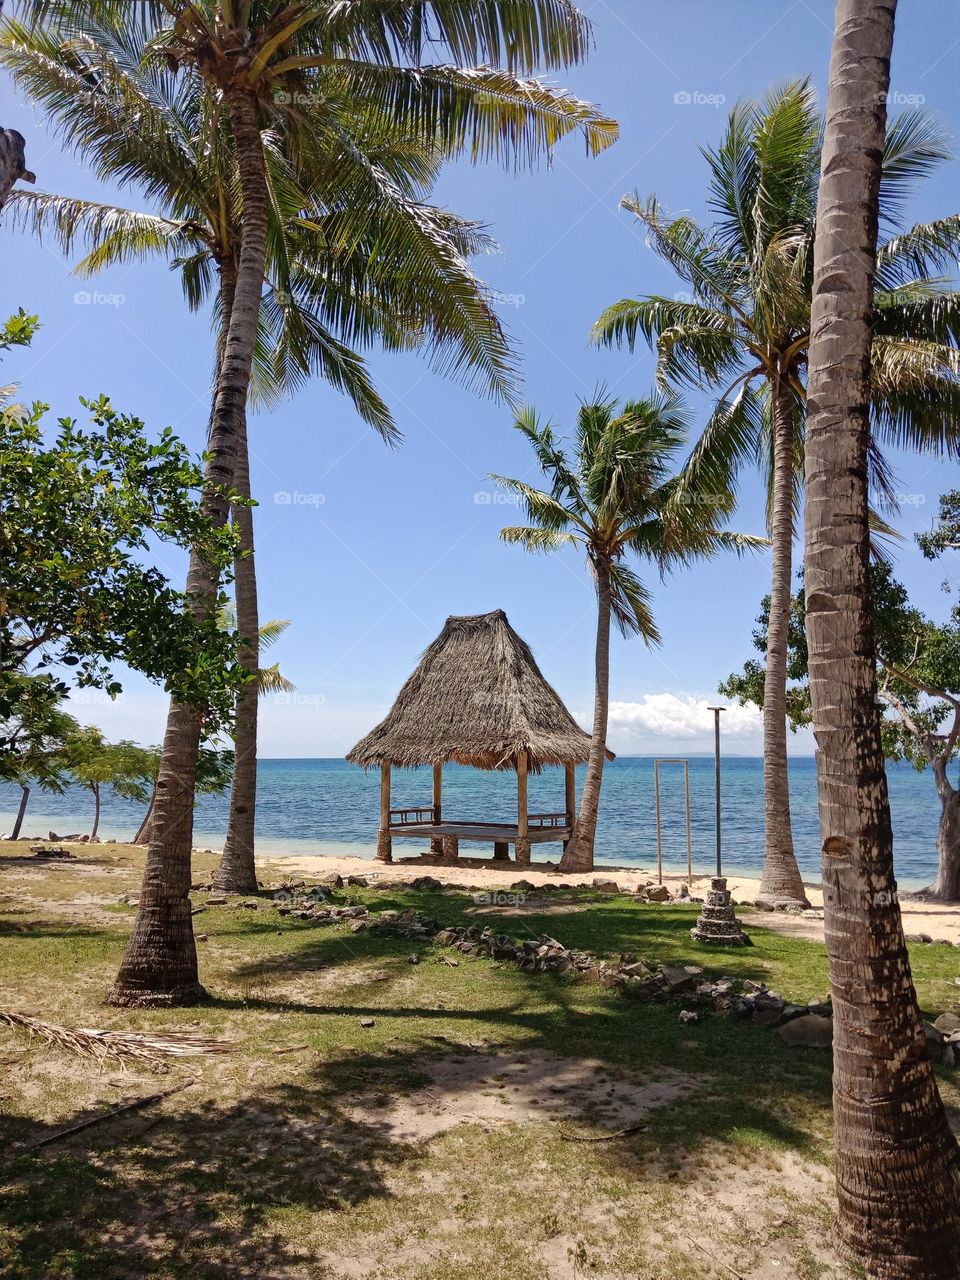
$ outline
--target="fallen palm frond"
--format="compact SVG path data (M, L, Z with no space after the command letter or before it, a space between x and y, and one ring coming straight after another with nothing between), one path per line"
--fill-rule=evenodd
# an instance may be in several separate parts
M148 1063L155 1069L167 1070L166 1058L218 1054L232 1051L232 1042L179 1033L145 1033L119 1032L86 1028L69 1029L29 1016L0 1010L0 1022L25 1030L31 1035L81 1056L102 1060L113 1058L120 1060L133 1059Z

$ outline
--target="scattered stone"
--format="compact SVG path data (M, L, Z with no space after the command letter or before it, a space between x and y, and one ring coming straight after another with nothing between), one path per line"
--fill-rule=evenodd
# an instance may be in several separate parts
M944 1039L939 1030L932 1023L926 1022L924 1024L928 1051L932 1063L943 1063L946 1056Z
M320 884L330 885L338 889L343 886L343 880L340 874L336 872L331 872L320 877Z
M614 880L599 878L595 878L592 882L592 886L594 890L605 893L619 893L620 889L618 883Z
M937 1031L945 1035L949 1035L956 1032L960 1032L960 1016L947 1012L942 1014L934 1021L933 1025Z
M510 885L511 892L523 892L527 893L535 891L535 886L530 882L524 879L521 879L514 882Z
M221 905L226 904L228 898L224 895L216 894L210 894L207 899L207 905Z
M361 875L351 875L347 877L346 884L349 886L360 887L364 888L368 887L368 881L366 877Z
M690 965L688 966L666 966L661 969L660 975L666 985L666 988L670 994L679 994L693 989L697 979L703 972L702 967Z
M833 1033L832 1019L825 1018L810 1013L791 1020L777 1027L776 1032L788 1047L813 1047L827 1049L832 1047Z
M411 953L408 957L408 962L412 965L418 965L420 962L420 958L419 954L415 953Z
M655 885L646 889L646 900L653 903L662 903L671 900L671 894L669 888L664 885Z
M699 1012L684 1009L680 1011L679 1017L680 1023L687 1024L699 1022Z
M365 1017L359 1019L360 1026L364 1028L372 1028L375 1024L374 1018Z
M420 891L440 891L443 887L442 883L436 878L429 876L420 876L413 880L411 884L412 889Z

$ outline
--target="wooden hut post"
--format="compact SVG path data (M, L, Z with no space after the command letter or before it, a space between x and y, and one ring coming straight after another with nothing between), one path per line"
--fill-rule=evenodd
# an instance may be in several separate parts
M517 865L529 865L531 860L531 845L528 836L528 797L527 792L528 770L528 754L525 750L518 753L517 764L518 815L517 826L518 834L515 847Z
M392 844L390 832L391 784L391 763L384 761L381 766L380 822L377 843L377 859L384 862L392 862Z
M576 791L575 766L568 762L565 766L565 799L566 825L572 831L576 818ZM568 841L563 841L563 848L565 852Z
M433 785L432 794L433 824L438 825L442 819L442 763L435 763L433 767ZM432 837L430 841L430 852L434 855L443 855L443 845L441 837Z

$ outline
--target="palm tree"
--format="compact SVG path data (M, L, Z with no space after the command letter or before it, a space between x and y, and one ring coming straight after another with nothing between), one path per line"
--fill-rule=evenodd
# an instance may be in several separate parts
M313 169L319 152L325 152L344 197L332 244L349 247L374 210L390 210L398 189L359 153L331 103L345 98L390 120L420 146L438 148L443 155L493 156L529 162L572 130L582 130L592 152L614 141L617 127L584 103L527 77L538 65L553 68L582 60L589 44L589 23L568 0L496 0L476 12L438 2L332 6L325 0L280 3L276 0L149 0L132 8L115 0L88 0L65 8L55 0L31 0L34 22L47 19L73 34L91 19L149 30L148 52L211 87L225 113L234 144L243 228L228 300L210 431L206 512L214 523L226 523L256 346L269 244L269 186L262 126L282 122L283 148L294 172ZM188 902L194 776L202 728L188 709L175 703L168 715L154 826L137 921L110 998L118 1003L182 1003L201 997ZM216 607L217 578L194 556L186 587L199 613ZM440 66L425 65L424 49L444 49L448 56ZM386 235L381 246L389 256L394 248ZM485 65L505 60L506 70Z
M468 376L481 375L494 395L508 394L511 362L502 329L466 259L489 248L487 236L469 223L423 204L421 196L436 172L437 156L345 101L340 114L356 149L398 192L392 204L372 211L368 228L356 222L353 242L335 247L337 221L351 193L333 182L326 159L310 180L323 186L324 209L318 216L310 207L312 196L298 186L275 138L264 150L270 188L271 250L252 373L252 395L266 405L297 388L314 371L350 394L359 413L388 439L396 435L390 412L370 381L360 358L342 339L367 347L375 338L390 349L419 347ZM98 23L64 40L10 23L0 42L0 58L21 86L51 112L66 140L80 146L106 178L116 173L151 196L161 214L44 193L18 200L16 219L40 236L52 231L67 255L81 237L90 251L76 269L86 276L115 263L162 253L179 269L187 302L194 310L205 302L216 281L218 329L223 336L235 281L242 222L232 142L215 95L144 60L143 34L112 31ZM236 719L237 766L232 787L226 865L220 869L221 888L240 893L255 890L254 837L256 786L257 693L254 679L238 700ZM259 631L246 421L238 432L232 516L239 534L234 579L243 659L252 676L257 674ZM129 130L130 113L150 126ZM378 250L387 237L393 249L389 257ZM311 214L304 232L304 209Z
M830 70L814 265L806 444L805 577L811 702L818 750L825 926L834 1013L834 1103L839 1246L870 1275L888 1280L955 1280L960 1253L960 1157L938 1094L910 972L893 872L893 845L877 700L876 656L870 595L867 467L870 442L871 357L878 354L873 334L882 151L896 0L839 0Z
M622 204L639 218L651 246L689 286L690 296L626 298L604 311L593 331L602 344L634 346L639 335L656 346L662 385L710 387L720 394L694 455L708 484L724 492L746 466L758 465L765 479L772 552L772 576L763 707L765 848L761 898L807 903L793 848L787 766L786 665L794 538L802 478L803 432L817 186L821 160L822 121L811 89L805 80L779 89L760 102L737 104L718 148L704 151L709 171L709 205L714 221L704 229L688 216L668 218L655 198L624 197ZM956 449L958 440L960 295L942 276L960 251L960 218L953 216L905 231L894 229L913 180L930 172L947 154L942 135L926 116L911 112L894 122L886 136L881 193L884 222L895 233L879 249L874 297L873 410L879 439L898 446ZM892 499L890 475L881 453L873 447L870 460L874 485L889 503Z
M659 393L619 408L616 401L599 398L580 405L570 461L548 424L541 425L533 408L519 413L514 425L528 439L550 487L545 492L514 478L493 477L521 501L531 525L503 528L500 539L533 552L548 552L571 546L584 548L597 591L598 609L595 661L595 702L591 745L578 818L560 864L561 871L583 872L591 869L606 746L609 698L609 641L612 616L623 634L639 634L649 646L661 640L651 609L649 589L624 560L629 553L656 565L661 575L727 547L738 551L765 544L764 540L720 530L718 523L732 507L732 496L703 495L692 476L672 473L675 459L689 428L681 403L672 395Z

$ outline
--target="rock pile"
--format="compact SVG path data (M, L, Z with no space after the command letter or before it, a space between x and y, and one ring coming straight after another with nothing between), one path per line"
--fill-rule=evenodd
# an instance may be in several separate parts
M714 877L697 923L691 931L693 941L715 945L739 946L752 944L737 918L725 877Z

